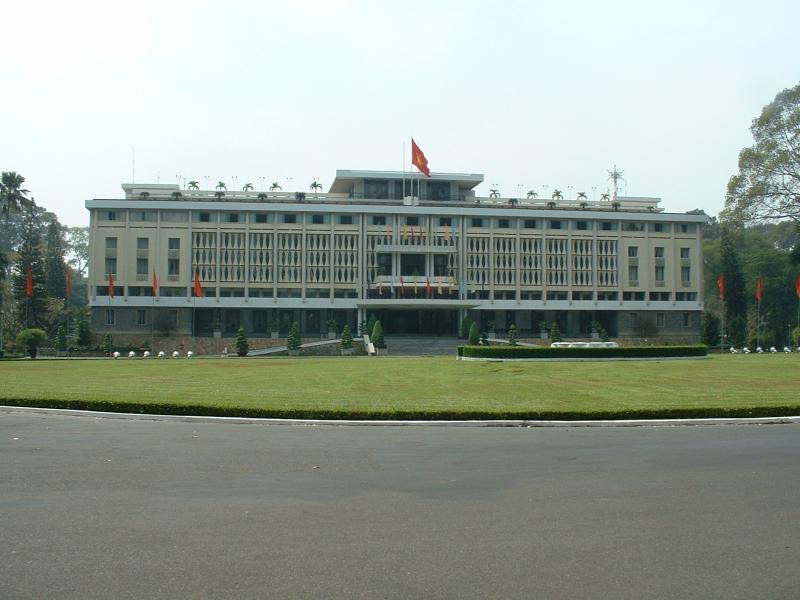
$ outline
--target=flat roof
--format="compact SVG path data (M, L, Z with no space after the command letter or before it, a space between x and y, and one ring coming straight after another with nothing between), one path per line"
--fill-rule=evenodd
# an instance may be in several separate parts
M356 170L337 170L335 178L328 193L344 193L348 192L354 180L363 179L383 179L392 180L415 179L421 178L428 181L458 182L461 187L472 189L484 181L484 174L451 173L431 172L431 177L426 177L418 172Z

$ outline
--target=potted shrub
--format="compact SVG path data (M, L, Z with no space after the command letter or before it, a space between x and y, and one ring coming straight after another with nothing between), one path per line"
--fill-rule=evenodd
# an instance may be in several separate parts
M389 353L386 347L383 329L380 320L376 320L375 325L372 331L372 335L370 337L378 355L385 355Z
M597 320L593 320L590 325L591 331L591 339L600 339L600 332L603 328L601 324Z
M560 334L560 330L557 322L554 321L550 332L550 336L551 342L561 342L562 338Z
M287 342L288 354L291 356L298 356L300 353L300 349L301 341L298 322L294 321L289 331Z
M548 337L548 323L544 320L543 320L539 322L540 339L547 339Z
M36 358L38 352L38 348L44 344L47 340L47 335L42 329L36 328L29 328L31 329L26 329L17 334L16 341L17 348L25 350L32 359Z
M349 356L353 354L353 340L349 325L345 324L341 335L340 350L342 356Z
M280 327L278 319L274 317L269 319L268 325L270 332L271 339L279 339L279 333Z
M219 320L220 319L215 319L213 323L213 337L216 338L222 338L221 324Z
M496 331L496 321L494 320L489 320L487 324L487 332L495 337L497 336Z
M515 324L513 324L509 327L508 334L508 342L511 346L515 346L518 344L517 333L517 329Z
M245 331L243 327L239 327L237 331L236 336L235 345L238 356L243 357L247 355L249 350L248 340L246 336Z
M476 322L473 322L470 327L468 337L470 345L477 345L480 340L480 334L478 326Z
M57 353L57 356L67 356L67 341L65 329L63 326L59 326L57 330L55 341L55 345Z
M377 320L374 314L370 314L368 320L366 327L365 333L371 338L373 330L374 330L375 324Z
M464 317L462 322L461 327L460 337L467 339L469 338L469 334L470 330L473 321L468 315Z
M337 335L336 330L337 332L337 323L335 319L331 318L326 321L328 332L328 339L332 340L336 339Z

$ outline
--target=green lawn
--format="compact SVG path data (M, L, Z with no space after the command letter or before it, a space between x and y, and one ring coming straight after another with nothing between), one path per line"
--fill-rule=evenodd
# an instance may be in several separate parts
M451 357L314 358L137 360L72 360L0 361L0 404L70 407L128 411L266 416L424 418L490 418L494 417L549 418L745 415L800 414L800 355L715 356L702 360L562 363L460 362Z

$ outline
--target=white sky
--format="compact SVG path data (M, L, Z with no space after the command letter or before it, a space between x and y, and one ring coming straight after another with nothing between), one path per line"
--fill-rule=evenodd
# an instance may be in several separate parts
M230 189L264 181L305 190L316 176L327 189L337 168L401 170L403 142L415 136L434 171L484 173L483 196L495 183L505 197L522 191L561 188L567 197L608 189L607 172L615 162L625 173L628 194L661 196L666 211L679 212L699 207L714 215L722 208L727 180L736 170L738 150L751 143L749 123L778 92L800 81L800 2L529 2L497 1L310 2L34 1L0 0L0 116L0 170L20 171L37 202L56 213L65 224L86 225L85 199L122 197L121 183L131 181L131 146L136 148L136 182L175 183L177 174L202 182L224 180Z

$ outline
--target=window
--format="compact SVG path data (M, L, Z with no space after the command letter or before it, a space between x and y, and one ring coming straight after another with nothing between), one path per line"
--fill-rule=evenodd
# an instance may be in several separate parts
M472 218L471 221L471 227L477 227L475 228L483 227L483 219L479 218Z
M645 301L645 292L623 292L623 301Z
M282 215L283 219L283 223L288 224L294 224L298 221L295 214L284 214Z
M589 225L588 221L580 220L575 222L575 226L576 230L580 230L584 231L589 229Z
M601 225L600 229L603 231L612 231L616 230L615 224L616 223L607 221L603 221L600 225Z
M339 218L339 224L344 225L351 225L355 222L352 215L340 215Z
M138 309L137 312L137 325L142 326L147 325L147 310L142 309Z
M168 275L179 276L179 259L168 259Z
M665 281L664 280L665 270L664 266L656 266L655 269L655 280L661 282Z
M655 258L664 258L664 247L655 247L654 250L654 254Z
M665 325L665 314L661 312L657 313L656 314L656 326L659 328L663 328Z
M510 228L510 220L508 219L498 219L498 228Z
M105 274L106 276L110 273L115 275L117 272L117 258L105 258Z
M255 216L255 222L258 223L267 223L268 221L268 215L265 213L256 213Z
M622 225L622 230L625 231L637 232L644 231L644 223L624 222Z
M650 292L649 297L651 302L666 302L670 301L670 297L671 293L669 292Z
M696 301L697 297L697 292L676 292L676 301L680 302L687 301Z
M114 249L115 251L117 248L117 238L115 237L106 237L105 240L105 248L108 250Z
M684 282L689 282L691 279L691 271L690 267L681 267L681 281Z
M376 215L372 217L372 224L375 225L386 225L386 216L384 215Z
M112 221L116 221L117 219L117 215L116 211L104 211L103 215L104 215L105 220Z
M149 248L149 238L137 238L137 250L148 250Z
M638 281L638 266L629 266L628 269L628 280L631 281Z
M378 275L392 275L393 272L392 267L392 255L389 253L380 253L377 255L377 259Z
M199 222L209 222L211 221L210 217L210 213L206 212L203 212L199 213L198 218Z
M527 229L536 229L537 227L537 221L534 219L528 219L524 220L524 228Z
M151 211L131 211L130 215L132 222L151 222L155 221L155 212Z
M690 257L690 248L686 247L682 247L681 249L680 247L680 258L683 259L689 259Z
M415 226L419 224L419 218L416 216L407 216L406 219L406 224L409 225L413 225Z
M136 275L147 275L149 271L148 264L148 258L137 258L136 263Z
M179 250L180 248L180 238L169 238L168 243L168 249L171 250Z
M548 227L551 229L558 230L562 229L562 222L559 220L552 220L548 222Z
M116 324L115 315L115 309L106 309L105 314L105 326L113 326Z
M689 312L686 312L682 313L682 326L685 328L689 328L691 323L690 313Z
M452 225L452 219L449 217L440 217L439 220L439 226L441 227L448 226L448 227Z
M665 233L669 231L669 227L668 224L662 223L655 223L651 224L651 231L655 232L656 233Z
M627 254L629 258L634 258L638 257L638 246L629 246L627 250Z
M227 213L226 216L225 221L229 223L238 223L239 221L239 214L237 213Z
M597 291L597 297L598 301L618 301L618 292L607 292Z
M316 225L320 225L324 224L324 216L320 214L313 214L315 215L311 215L311 223Z

